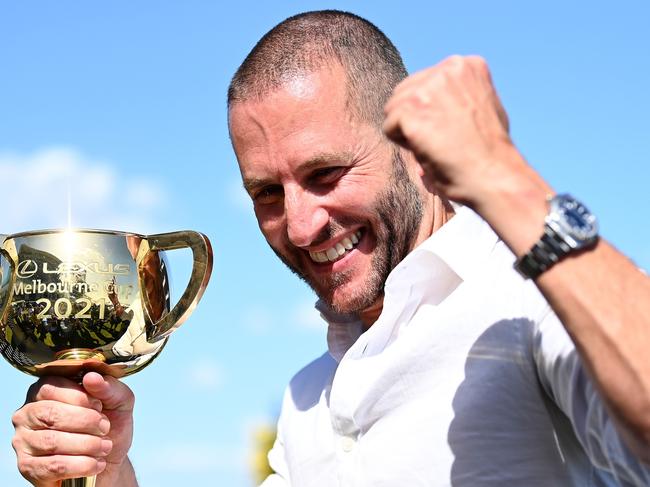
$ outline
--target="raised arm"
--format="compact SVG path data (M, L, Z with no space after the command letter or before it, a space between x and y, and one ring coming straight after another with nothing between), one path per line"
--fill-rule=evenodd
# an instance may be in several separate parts
M526 254L541 237L549 208L547 198L555 192L526 162L510 140L507 117L493 86L487 65L481 58L456 56L408 78L398 86L386 106L385 132L391 138L413 152L422 166L425 181L447 197L470 206L485 219L518 257ZM627 258L601 238L594 247L565 257L534 280L571 336L584 364L600 392L621 436L633 452L644 462L650 463L650 310L650 279Z

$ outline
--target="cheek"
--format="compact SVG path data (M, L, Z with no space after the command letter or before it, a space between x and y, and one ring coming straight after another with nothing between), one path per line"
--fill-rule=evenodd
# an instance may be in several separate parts
M376 216L375 213L377 199L379 194L386 189L386 181L381 181L373 177L356 177L345 181L341 181L337 188L332 200L334 207L347 215L372 219Z

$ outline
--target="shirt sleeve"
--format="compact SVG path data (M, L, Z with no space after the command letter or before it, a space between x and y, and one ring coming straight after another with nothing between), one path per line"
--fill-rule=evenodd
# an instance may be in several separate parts
M650 486L650 466L637 459L626 446L619 435L594 385L583 366L572 341L556 315L549 310L545 317L536 327L533 345L533 352L540 380L545 390L569 419L580 443L595 466L611 473L621 486Z

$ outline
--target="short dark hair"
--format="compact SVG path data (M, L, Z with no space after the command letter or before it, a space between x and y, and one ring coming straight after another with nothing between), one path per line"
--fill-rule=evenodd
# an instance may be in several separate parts
M380 125L383 119L383 108L394 88L407 74L403 61L397 49L384 33L370 22L352 13L334 10L323 10L298 14L283 21L262 37L245 59L233 77L228 90L228 107L237 102L249 100L259 100L294 76L308 72L312 72L333 62L340 63L347 75L347 104L359 119Z

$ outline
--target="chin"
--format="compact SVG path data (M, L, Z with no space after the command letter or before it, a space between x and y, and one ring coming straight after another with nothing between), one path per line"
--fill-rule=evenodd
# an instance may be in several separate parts
M355 313L356 314L360 313L374 304L379 297L378 292L366 292L370 289L364 284L354 286L349 283L346 285L340 286L331 293L326 296L320 296L334 312L345 314ZM358 292L359 288L362 292Z

